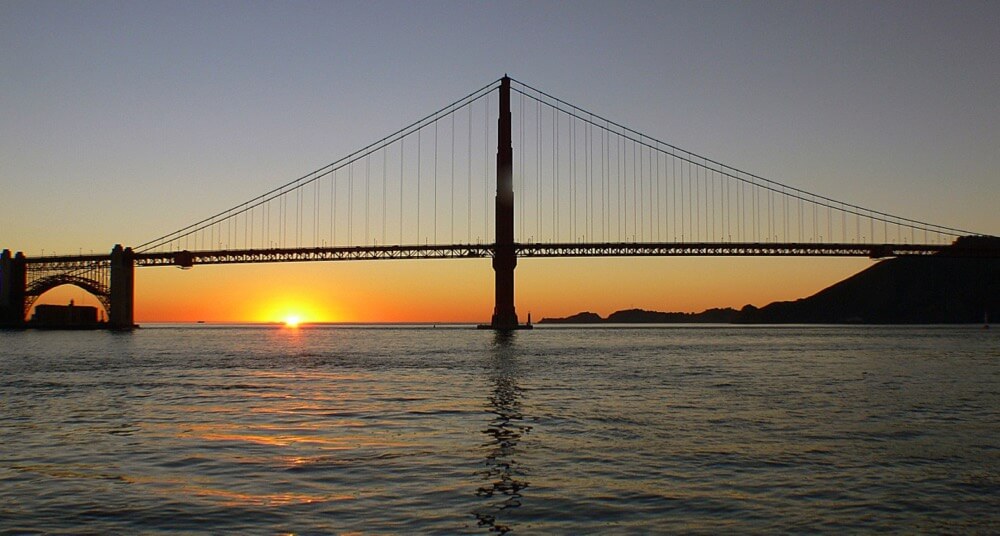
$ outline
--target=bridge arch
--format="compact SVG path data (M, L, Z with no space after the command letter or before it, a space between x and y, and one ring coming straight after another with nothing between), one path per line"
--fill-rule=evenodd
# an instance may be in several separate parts
M33 280L27 286L25 295L26 299L24 313L25 319L37 300L45 293L60 286L68 285L75 286L87 292L97 298L104 310L106 317L110 318L111 310L111 295L110 286L102 282L77 275L64 273L62 274L54 274Z

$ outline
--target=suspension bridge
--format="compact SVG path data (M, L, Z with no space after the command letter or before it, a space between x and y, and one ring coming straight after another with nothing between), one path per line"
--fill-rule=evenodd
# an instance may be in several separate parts
M514 305L514 275L518 258L617 256L859 256L875 258L929 255L993 255L955 242L958 238L976 233L899 216L812 193L749 173L643 134L506 76L339 160L221 212L134 247L115 246L109 255L27 256L4 249L0 258L0 326L22 327L33 304L44 292L61 285L75 285L98 297L114 330L134 328L135 267L250 263L398 259L491 258L495 276L495 307L489 327L503 331L521 328Z

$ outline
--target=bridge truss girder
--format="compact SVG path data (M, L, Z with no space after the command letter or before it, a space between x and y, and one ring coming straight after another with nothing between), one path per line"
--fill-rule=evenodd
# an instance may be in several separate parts
M991 255L996 253L943 245L907 244L780 243L562 243L546 244L514 243L517 257L530 258L659 256L781 256L885 258L889 257L938 255L963 257ZM240 250L181 251L161 253L135 253L135 265L140 266L178 266L184 268L196 265L286 262L465 258L494 258L494 244L456 244L441 245L366 246Z
M82 256L78 257L55 257L35 259L28 259L26 264L27 278L25 292L26 300L24 310L25 318L31 308L41 295L50 290L63 285L77 286L95 296L105 309L106 314L110 314L111 306L110 258L106 256Z
M178 266L183 268L203 264L244 264L248 263L371 260L457 258L481 258L492 257L493 244L477 244L471 245L376 246L272 249L242 250L198 251L182 251L166 253L139 253L135 255L136 266Z
M4 296L16 295L17 300L7 298L12 304L2 303L6 309L4 324L14 327L22 327L31 308L42 294L54 288L64 285L74 285L94 295L101 304L107 315L109 328L126 330L134 328L133 317L134 283L133 274L134 269L133 254L131 249L116 245L110 255L57 256L26 258L20 252L15 260L23 266L23 278L18 281L9 281L12 287L9 291L0 293ZM9 251L4 250L2 258L5 266L11 262ZM7 318L8 312L17 308L21 318Z
M601 243L591 244L563 243L559 244L517 244L518 257L616 257L639 256L778 256L843 257L858 257L881 258L900 256L923 256L946 252L949 246L931 245L810 243Z

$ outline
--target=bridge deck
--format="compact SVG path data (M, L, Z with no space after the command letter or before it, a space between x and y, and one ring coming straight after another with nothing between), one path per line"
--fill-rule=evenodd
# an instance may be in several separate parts
M998 253L993 250L958 248L952 245L932 244L861 244L839 243L571 243L536 244L519 243L515 245L518 257L527 258L660 256L784 256L884 258L906 256L995 257ZM192 265L361 260L471 258L492 258L494 248L492 244L455 244L447 245L352 246L309 248L284 248L237 250L213 250L135 253L135 266L175 266L188 267ZM73 270L110 260L108 255L31 257L25 260L30 265L43 265L50 270Z
M923 256L937 254L953 256L982 256L970 250L956 250L953 246L920 244L848 244L826 243L801 244L793 243L600 243L525 244L516 244L517 256L525 258L656 256L824 256L881 258L899 256ZM188 251L158 253L139 253L135 255L136 266L154 266L173 265L185 267L200 264L232 264L278 262L458 258L489 258L493 256L493 244L458 244L450 245L357 246L349 247L293 248L240 250Z

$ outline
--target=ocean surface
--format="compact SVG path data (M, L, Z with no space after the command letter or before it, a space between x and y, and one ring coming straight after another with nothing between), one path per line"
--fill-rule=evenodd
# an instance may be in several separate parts
M350 533L526 534L773 533L996 533L1000 528L1000 330L978 327L694 327L542 328L504 338L466 327L309 326L293 329L277 326L148 326L131 333L83 332L0 332L0 533L134 534L173 533L307 534Z

